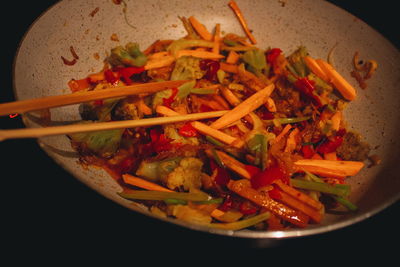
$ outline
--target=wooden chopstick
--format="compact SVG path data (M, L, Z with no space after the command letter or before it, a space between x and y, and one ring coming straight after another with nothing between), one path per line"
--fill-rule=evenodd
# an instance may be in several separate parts
M68 134L84 132L107 130L138 127L147 126L160 125L179 122L198 120L223 116L227 111L214 111L212 112L196 113L184 115L168 117L160 117L137 120L114 121L110 122L103 122L87 124L76 124L72 125L38 128L15 129L11 130L0 130L0 141L8 139L31 138L37 138L47 136Z
M169 88L178 87L187 81L174 81L156 82L110 88L104 90L88 91L69 94L52 96L34 99L11 102L0 104L0 116L5 115L19 113L24 113L30 111L38 110L86 102L96 100L140 94L147 93L154 93Z

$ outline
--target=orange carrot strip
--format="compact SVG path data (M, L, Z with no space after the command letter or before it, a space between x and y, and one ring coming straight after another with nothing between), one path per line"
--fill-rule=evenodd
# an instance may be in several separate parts
M273 143L278 143L287 133L292 127L290 124L287 124L282 131L276 138L271 141Z
M280 180L275 180L274 183L279 186L279 188L283 191L287 193L293 197L305 203L311 207L317 210L321 210L324 207L322 203L316 200L294 188L290 186L285 184Z
M251 178L251 174L247 171L244 164L238 161L232 157L221 151L217 150L215 150L217 155L222 162L226 167L239 175L244 178L249 179ZM210 157L214 157L214 156L211 150L206 150L206 154Z
M270 95L274 89L274 85L270 84L263 89L255 93L228 112L210 125L212 128L219 129L223 128L240 119L256 109L266 102Z
M211 52L206 51L192 50L180 50L176 53L176 57L178 58L184 56L192 56L197 58L212 59L220 59L225 57L222 55Z
M122 176L125 183L139 187L144 189L156 191L170 192L174 192L170 190L159 185L148 181L141 178L137 177L127 174L123 174Z
M228 183L228 188L232 191L245 198L251 201L260 206L265 208L277 216L297 226L302 227L306 227L309 219L310 218L306 215L289 207L270 198L268 194L262 193L252 188L249 180L244 179L236 181L232 180Z
M287 193L283 191L280 192L280 197L279 201L287 205L292 208L301 212L310 217L314 222L319 223L322 219L322 214L318 211L314 209L298 199Z
M226 72L233 73L238 73L238 66L236 65L228 64L224 62L220 62L220 69Z
M212 52L216 54L219 54L220 52L220 24L218 24L220 23L216 24L214 36L214 44L212 48Z
M337 160L337 155L335 151L328 153L324 153L324 159L327 160Z
M242 13L240 9L235 1L231 0L228 4L234 12L243 28L245 32L252 44L256 44L257 43L256 40L249 29L247 24Z
M289 152L289 153L293 152L296 147L297 143L296 138L299 133L300 132L298 128L295 128L289 135L287 140L286 145L284 152Z
M190 16L192 17L189 17L189 20L195 30L203 39L208 41L212 41L213 37L213 35L207 30L205 26L198 21L194 16Z
M327 75L321 68L316 61L316 60L309 56L305 56L304 59L305 62L308 68L316 75L323 80L327 82L329 82L329 79Z
M339 177L353 176L357 174L364 166L364 162L354 161L348 161L326 160L303 159L295 162L294 165L301 168L301 169L309 171L313 173L319 174L323 176L334 177Z
M230 51L226 60L226 63L231 64L236 64L238 62L239 58L239 54L234 51Z

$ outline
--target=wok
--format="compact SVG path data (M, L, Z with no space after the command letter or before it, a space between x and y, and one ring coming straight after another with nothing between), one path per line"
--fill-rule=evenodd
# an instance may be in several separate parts
M379 69L365 91L359 90L359 97L347 110L346 117L354 129L361 133L370 144L375 147L374 153L379 155L383 163L370 169L366 168L358 175L349 179L353 193L351 198L360 208L359 212L352 214L329 214L322 224L303 229L297 229L281 232L230 231L214 230L167 219L168 221L191 229L223 235L251 238L274 239L288 237L313 235L341 228L363 220L385 209L399 199L400 183L396 168L399 162L400 149L397 135L400 129L399 116L397 112L400 97L398 88L400 55L395 47L362 21L340 9L326 2L306 1L288 1L284 7L279 1L238 1L250 24L259 42L259 47L280 47L284 51L292 51L299 45L304 44L314 56L325 57L331 48L337 43L334 55L335 63L348 80L352 81L348 74L351 67L351 59L355 51L359 51L361 55L378 61ZM134 10L128 6L127 20L134 18L131 22L137 29L128 26L123 15L122 7L114 5L111 1L86 1L59 1L41 16L31 27L22 41L15 59L14 74L15 95L17 99L26 99L49 95L66 93L66 82L72 78L83 77L88 73L101 69L102 63L93 57L93 53L98 53L103 57L106 51L118 44L109 38L116 32L121 43L137 39L144 48L157 38L174 38L182 36L182 32L176 29L174 24L179 24L178 15L189 16L193 14L210 27L219 21L226 32L237 32L241 30L239 25L224 1L202 1L189 6L187 1L164 2L160 1L147 1ZM150 216L152 215L129 202L121 199L115 194L120 188L104 172L94 169L87 170L78 165L68 141L65 137L51 137L38 140L39 145L51 158L79 180L104 196L125 207ZM57 121L74 121L79 119L76 106L52 110L52 119ZM74 46L80 57L79 64L73 67L65 67L59 57L66 54L70 45ZM35 122L25 117L24 122L27 127L35 126ZM160 13L159 20L150 19L154 16L154 10ZM99 6L99 11L93 17L89 14ZM139 15L130 17L129 13L134 12ZM267 18L264 13L265 9L270 12Z

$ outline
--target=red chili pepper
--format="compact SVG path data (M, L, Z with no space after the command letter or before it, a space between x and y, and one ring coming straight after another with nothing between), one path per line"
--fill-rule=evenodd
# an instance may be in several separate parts
M218 166L216 162L214 160L210 159L210 167L213 172L216 171L217 173L214 179L214 182L215 180L216 184L221 185L223 186L228 184L230 180L230 176L227 170Z
M190 122L187 122L180 128L178 132L181 136L188 137L195 137L199 136L198 132L197 131L192 125Z
M280 166L276 165L276 166L271 167L251 177L250 181L253 188L258 189L262 187L264 187L271 184L276 180L281 180L285 183L288 183L289 179L289 178L284 170Z
M267 110L263 111L260 115L260 118L264 120L270 120L274 119L274 114L271 112Z
M234 202L232 196L228 194L225 198L224 202L217 208L221 210L222 211L227 211L232 208L234 207Z
M282 52L282 50L278 48L274 48L270 50L269 50L266 57L267 62L272 66L274 66L278 57Z
M100 100L96 100L92 103L96 106L103 106L104 102L105 101L101 99Z
M219 70L220 66L219 62L213 60L207 59L200 61L200 69L206 71L206 73L204 76L204 78L210 81L216 81L217 79L217 71Z
M322 104L320 98L316 95L313 92L315 88L315 82L305 77L301 78L298 78L296 82L295 81L295 86L303 95L312 100L312 101L318 108L322 106Z
M333 138L329 139L328 139L317 147L317 152L322 153L320 154L330 153L336 151L337 148L341 145L343 141L343 137L339 136L334 136Z
M107 82L113 84L113 85L116 84L119 80L118 76L117 78L116 76L112 70L108 69L104 71L105 78Z
M166 107L171 108L171 104L173 103L178 92L178 89L176 88L172 88L172 93L170 97L169 98L165 98L161 99L163 100L164 107L165 105Z
M210 107L206 105L202 104L201 103L199 110L201 112L208 112L213 111L215 110Z
M261 169L255 166L251 165L245 165L245 170L250 173L250 177L252 177L260 173L261 171Z
M172 144L170 143L174 140L169 138L168 138L164 135L166 134L161 133L161 129L155 128L150 130L150 134L151 140L150 147L154 152L159 153L163 151L166 151L170 150L174 147L182 145L180 143L176 143Z
M304 145L303 147L302 145L301 151L303 155L304 158L309 159L315 154L315 151L313 146L311 145Z
M273 185L273 189L269 191L268 190L268 195L273 199L278 200L282 199L281 192L275 185Z
M247 201L244 201L240 204L239 209L240 212L245 215L250 215L256 213L259 209L260 208L254 205L254 204L249 201L245 200Z
M134 82L130 79L132 75L141 73L145 71L144 67L126 67L124 68L118 68L117 70L124 82L129 85L133 83Z

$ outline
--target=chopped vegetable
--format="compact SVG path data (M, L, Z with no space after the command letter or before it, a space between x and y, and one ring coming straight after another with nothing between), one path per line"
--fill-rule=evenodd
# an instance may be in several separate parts
M111 50L110 60L111 64L116 65L121 65L119 64L130 66L141 67L145 65L147 61L147 59L146 55L141 52L137 43L128 43L125 47L125 48L121 46L116 47Z
M227 223L212 223L207 226L214 228L229 230L238 230L250 227L268 219L270 217L270 213L269 212L265 212L258 215L254 216L250 218L235 222Z
M118 150L123 132L123 129L116 129L114 130L100 131L94 132L90 132L70 134L69 136L74 142L78 142L83 149L87 148L90 151L100 156L107 158L111 156Z
M207 194L199 193L174 192L153 191L137 190L130 190L129 193L121 192L117 194L122 197L122 198L136 200L158 200L175 199L189 201L206 201L210 198Z

